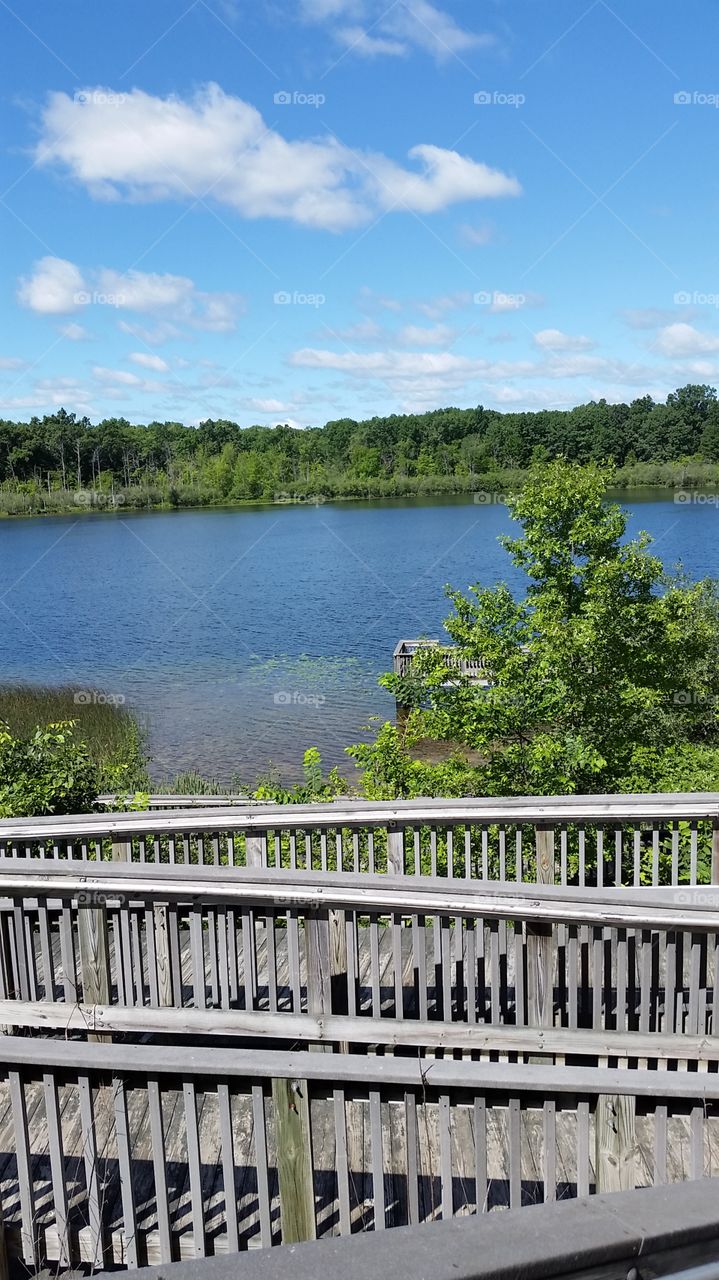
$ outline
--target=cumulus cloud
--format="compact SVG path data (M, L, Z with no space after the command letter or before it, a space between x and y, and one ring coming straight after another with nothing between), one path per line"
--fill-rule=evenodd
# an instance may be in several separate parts
M719 351L719 338L703 333L691 325L683 322L669 325L662 329L657 338L656 347L663 354L669 357L689 357Z
M20 279L17 292L18 301L27 308L41 314L52 315L66 314L75 310L82 305L82 295L85 288L82 273L76 265L69 261L50 256L46 256L36 262L30 277Z
M168 273L146 273L133 269L123 272L105 266L85 273L73 262L46 256L35 263L31 275L19 281L17 296L22 305L40 314L68 314L92 305L149 314L167 312L195 327L215 331L229 331L235 327L237 311L243 303L239 295L221 292L211 293L198 290L192 279Z
M571 351L588 350L596 345L590 338L580 335L570 335L559 330L549 328L534 333L534 343L543 350L556 351Z
M384 154L356 152L332 137L291 141L265 125L260 113L250 104L211 84L186 101L176 97L161 98L137 89L122 95L91 89L77 96L53 92L46 105L36 159L41 164L62 166L96 198L155 201L168 199L220 201L245 218L287 218L302 225L338 231L365 223L379 213L396 209L430 214L457 202L520 195L518 179L454 151L422 142L408 153L415 168L405 168Z

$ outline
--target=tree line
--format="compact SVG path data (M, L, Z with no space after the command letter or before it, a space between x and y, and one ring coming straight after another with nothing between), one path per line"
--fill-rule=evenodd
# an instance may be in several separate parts
M232 420L209 419L194 427L171 421L135 425L123 418L107 418L95 424L64 409L24 423L0 419L0 512L59 508L66 504L195 505L237 501L279 501L309 497L363 497L480 490L491 476L497 488L534 464L560 457L583 464L610 459L619 469L619 480L629 483L690 483L715 478L719 452L719 405L716 388L691 383L671 393L663 404L646 395L629 403L590 402L569 410L507 412L486 408L443 408L421 414L394 414L357 421L348 417L298 431L288 425L242 427Z

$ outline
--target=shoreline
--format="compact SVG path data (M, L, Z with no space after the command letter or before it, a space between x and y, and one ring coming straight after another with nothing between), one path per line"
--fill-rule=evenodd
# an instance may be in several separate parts
M329 503L371 503L451 497L473 497L477 505L491 505L522 486L529 474L529 470L513 471L505 470L467 478L471 483L454 485L446 482L421 488L408 487L402 491L355 493L330 492L318 493L308 491L274 497L208 500L202 501L146 502L129 490L110 495L88 491L52 491L67 494L67 500L47 506L43 500L22 510L0 511L0 521L45 516L74 515L79 516L118 514L125 512L153 512L231 510L323 505ZM637 475L635 467L617 470L610 493L657 490L673 493L719 493L719 464L702 462L681 464L674 463L640 464L642 468L656 465L658 473L646 478ZM0 493L0 502L3 497L21 499L30 495Z

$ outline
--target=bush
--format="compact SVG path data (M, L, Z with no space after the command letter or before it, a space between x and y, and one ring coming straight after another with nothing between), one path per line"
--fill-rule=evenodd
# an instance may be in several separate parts
M74 739L74 722L66 721L36 728L30 737L14 737L6 725L0 724L0 817L44 816L86 812L93 810L99 789L99 771L90 759L87 748Z

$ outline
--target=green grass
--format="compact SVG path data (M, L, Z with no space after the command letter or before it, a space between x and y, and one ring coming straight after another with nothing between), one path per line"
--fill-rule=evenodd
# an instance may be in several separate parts
M7 724L15 737L30 737L38 726L65 721L76 721L75 737L86 745L93 761L101 770L103 790L133 790L145 788L147 779L143 732L132 713L123 706L98 700L103 691L82 689L76 686L39 686L23 684L0 685L0 722Z

